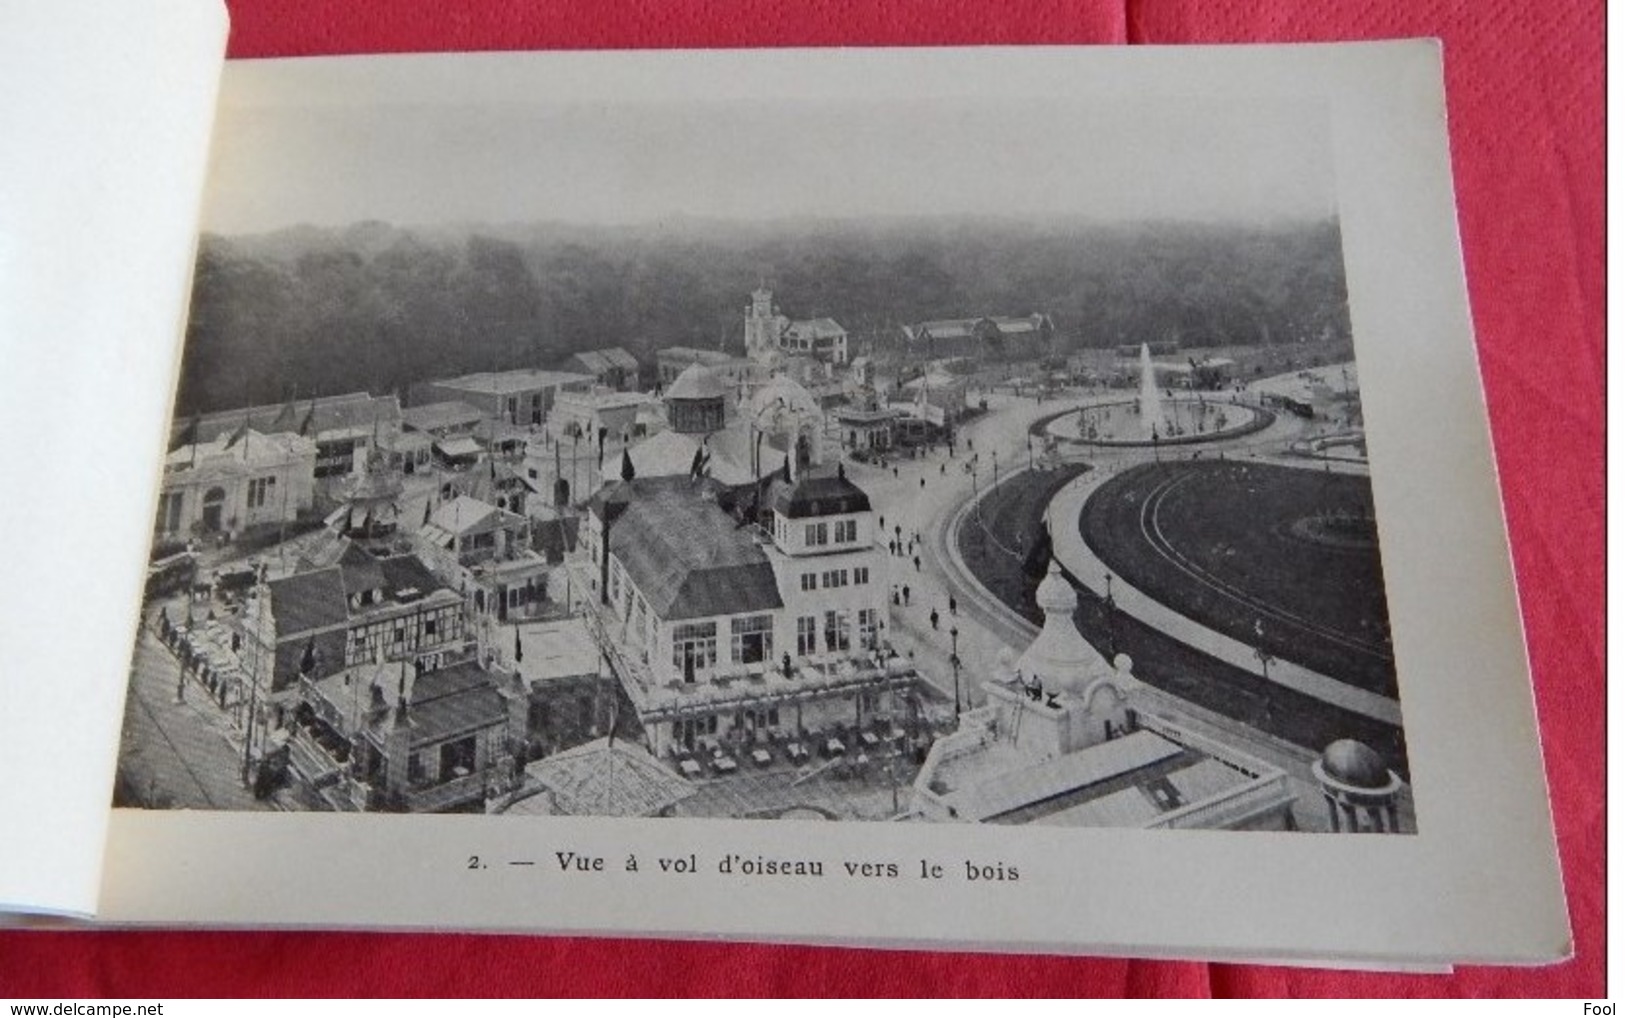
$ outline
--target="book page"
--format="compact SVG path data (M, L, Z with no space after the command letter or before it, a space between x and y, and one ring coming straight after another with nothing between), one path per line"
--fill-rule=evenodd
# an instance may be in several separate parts
M1567 946L1523 648L1457 252L1437 48L1413 42L1370 46L1152 50L812 51L365 58L232 65L225 76L193 303L132 673L104 903L109 921L520 929L1425 965L1558 958Z
M157 483L157 465L178 353L211 122L227 27L223 7L215 2L104 4L70 0L7 5L0 22L0 290L0 423L13 438L0 453L0 463L15 487L0 507L0 522L12 537L0 600L7 664L0 674L0 788L0 909L86 914L95 910L128 659Z

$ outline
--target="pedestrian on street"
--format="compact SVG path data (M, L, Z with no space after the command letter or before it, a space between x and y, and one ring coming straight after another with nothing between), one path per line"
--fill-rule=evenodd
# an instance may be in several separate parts
M920 479L920 486L922 490L926 487L926 482L923 476Z
M913 558L913 563L918 573L921 569L921 561L919 556L915 555Z
M949 609L950 615L957 616L957 602L954 596L950 595L948 605L949 603Z
M939 474L945 477L946 471L946 463L939 464Z
M903 584L902 590L903 602L904 606L908 606L910 602L910 594L911 596L910 588L907 584Z
M893 606L898 606L901 602L899 591L897 586L894 584L891 589L891 599Z
M894 474L894 478L900 477L899 469L896 465L892 469Z
M934 607L930 613L929 620L932 628L935 632L939 627L939 613Z

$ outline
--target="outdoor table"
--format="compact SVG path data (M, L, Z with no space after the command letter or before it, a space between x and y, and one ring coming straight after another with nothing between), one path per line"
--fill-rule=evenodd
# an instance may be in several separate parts
M686 776L691 777L696 777L700 775L702 769L696 761L690 758L686 758L680 761L679 767Z
M868 731L864 731L860 737L865 746L873 747L879 744L879 738L875 733Z
M772 759L771 754L764 749L758 748L752 752L752 758L757 765L765 767L769 765Z
M906 738L906 732L902 729L894 726L889 733L889 739L895 741L900 741Z
M803 760L808 756L808 752L802 744L798 742L792 742L787 745L786 751L792 761L798 763Z
M737 770L737 764L732 757L724 755L719 755L713 761L713 766L717 772L726 774Z
M826 744L826 750L829 755L834 756L838 756L844 754L845 750L844 744L837 738L831 737Z

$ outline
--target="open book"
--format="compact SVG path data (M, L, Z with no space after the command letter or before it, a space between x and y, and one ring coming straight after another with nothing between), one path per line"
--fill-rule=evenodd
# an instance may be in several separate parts
M0 407L18 437L6 461L42 498L12 499L0 745L0 905L103 923L454 928L761 939L1411 966L1558 960L1569 950L1527 667L1456 242L1439 55L1430 42L1258 49L797 51L348 58L225 65L223 14L212 8L78 12L67 4L0 41L6 136L27 141L0 199L0 328L16 339Z

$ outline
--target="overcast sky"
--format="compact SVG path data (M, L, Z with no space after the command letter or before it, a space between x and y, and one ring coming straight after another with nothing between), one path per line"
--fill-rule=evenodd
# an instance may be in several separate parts
M218 126L204 229L228 234L258 232L301 223L336 225L372 218L403 224L553 220L621 224L689 216L752 220L801 216L963 214L1041 217L1258 219L1334 215L1335 190L1325 111L1318 104L1277 101L1222 104L1195 97L1182 102L1076 103L805 100L610 104L393 105L229 108Z

